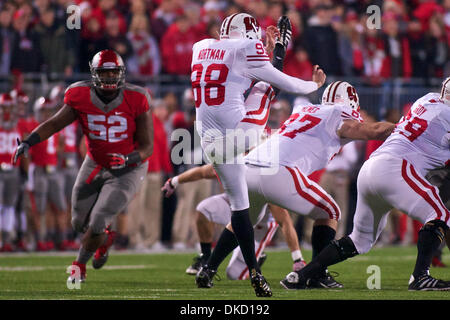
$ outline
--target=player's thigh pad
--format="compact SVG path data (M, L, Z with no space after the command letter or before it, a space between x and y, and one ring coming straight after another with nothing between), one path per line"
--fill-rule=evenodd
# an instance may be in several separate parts
M104 182L101 176L101 171L96 174L97 164L88 156L86 156L82 164L78 174L72 191L71 202L71 217L72 227L79 232L86 232L88 221L88 217L93 207L97 200L99 192Z
M249 208L249 199L248 192L245 175L246 169L245 164L212 164L215 170L226 193L227 193L232 211L237 211Z
M146 162L122 174L118 175L109 174L100 192L97 200L92 210L89 225L93 233L102 233L107 226L111 223L115 215L124 211L140 188L147 172L148 163Z
M202 214L211 222L221 225L225 227L231 220L231 210L227 195L224 193L212 196L205 199L198 204L196 210Z
M276 168L265 168L248 165L246 180L248 185L249 193L256 192L263 195L267 202L274 204L301 215L307 215L313 219L330 219L339 220L341 215L339 207L332 197L316 183L311 180L303 173L299 169L281 166Z
M437 219L441 220L448 224L450 223L450 213L443 203L440 197L438 188L432 185L416 170L412 164L405 160L386 155L380 155L368 160L372 170L376 170L377 175L373 174L372 181L373 189L376 189L383 197L388 202L394 207L404 212L413 218L423 223Z

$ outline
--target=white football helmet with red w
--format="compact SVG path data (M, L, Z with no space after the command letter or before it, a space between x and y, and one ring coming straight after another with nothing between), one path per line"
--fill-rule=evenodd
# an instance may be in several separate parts
M350 106L355 111L359 112L360 107L359 98L355 88L347 82L341 81L335 81L328 85L324 92L322 96L322 104L342 104Z
M93 82L94 86L100 89L105 90L116 90L123 86L125 82L125 66L121 56L112 50L103 50L94 55L94 56L89 64ZM113 71L113 76L111 71Z
M440 98L445 104L450 105L450 77L447 78L447 79L443 81L442 85Z
M245 38L257 40L261 40L262 36L261 29L260 25L254 17L248 14L244 13L229 15L222 23L220 31L220 39L245 39Z

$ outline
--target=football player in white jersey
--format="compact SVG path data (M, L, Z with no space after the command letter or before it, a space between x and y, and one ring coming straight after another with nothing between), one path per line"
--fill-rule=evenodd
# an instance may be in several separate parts
M215 169L229 198L232 211L231 223L245 260L251 275L251 282L257 296L262 297L272 296L270 288L258 269L255 253L253 228L249 216L249 201L244 171L243 154L250 145L245 138L243 143L236 143L236 130L246 114L244 103L244 94L254 80L264 81L281 90L298 94L308 94L318 89L325 82L325 74L316 65L313 74L313 81L305 81L288 76L275 68L271 63L261 39L261 29L255 18L247 14L241 13L228 16L221 25L220 40L212 39L205 39L194 44L191 68L191 79L196 108L196 127L201 139L202 148ZM280 35L279 40L287 44L290 35L290 30L285 29Z
M350 235L332 242L308 265L300 271L288 274L281 284L291 289L302 289L308 287L309 279L315 276L319 270L359 254L367 253L375 243L386 224L388 213L392 208L396 208L425 224L419 232L417 245L418 253L414 270L410 278L408 289L412 291L419 290L450 290L450 282L436 279L430 276L429 269L433 254L444 240L450 248L450 213L441 200L438 189L427 182L424 177L430 170L448 165L450 157L450 77L443 82L441 93L429 93L415 102L407 115L400 120L391 136L371 156L362 167L357 180L358 194L353 230Z
M380 140L386 139L394 128L394 124L385 122L367 123L362 122L359 113L359 99L354 87L344 81L337 81L330 84L323 93L321 105L304 104L295 106L291 116L274 135L251 151L245 158L246 164L246 180L251 200L256 202L265 201L279 206L298 214L306 215L315 220L312 235L313 256L315 256L335 238L337 223L340 217L340 209L332 197L317 184L308 178L311 173L324 167L327 163L340 149L346 143L355 139L369 140L373 139ZM314 280L314 286L319 287L341 287L324 268ZM209 264L205 268L212 268L216 270L218 266ZM216 249L211 255L210 260L215 260Z

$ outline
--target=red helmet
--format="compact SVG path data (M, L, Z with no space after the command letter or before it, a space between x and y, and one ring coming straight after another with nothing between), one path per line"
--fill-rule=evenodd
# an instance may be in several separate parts
M29 102L29 98L27 94L22 90L18 89L13 89L10 93L11 97L17 102L21 102L26 104L27 103Z
M94 56L89 64L93 82L94 86L100 89L105 90L116 90L123 86L125 79L125 66L123 61L119 54L112 50L103 50L94 55ZM117 71L115 76L111 77L104 73L105 71L109 71L112 70Z
M14 99L13 99L9 93L4 93L0 94L0 106L13 106L15 103Z
M52 100L57 101L63 101L64 97L65 89L65 87L61 84L54 86L51 90L49 94L49 98Z
M52 100L48 98L41 96L35 102L33 109L36 112L46 109L49 110L53 109L57 107L57 104L55 100Z
M1 122L5 125L9 122L15 118L14 111L15 102L14 100L9 93L3 93L1 94L0 95L0 106Z

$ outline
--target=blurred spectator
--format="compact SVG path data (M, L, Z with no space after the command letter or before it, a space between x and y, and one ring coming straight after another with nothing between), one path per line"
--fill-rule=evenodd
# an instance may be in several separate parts
M8 75L10 71L10 67L12 56L12 49L14 37L13 31L11 29L11 23L13 14L13 10L9 10L5 7L0 10L0 71L0 75Z
M14 13L13 18L14 40L12 48L11 65L11 70L17 70L21 72L39 72L43 63L43 58L41 50L39 35L33 30L28 27L31 16L27 13L26 6L23 6Z
M161 41L161 46L163 65L165 72L169 74L184 75L190 75L192 54L192 45L199 40L199 36L193 30L191 23L187 17L183 15L177 18L176 22L168 28Z
M339 222L336 237L340 238L347 235L346 230L348 215L350 177L351 169L356 162L358 157L357 150L354 142L350 142L341 148L338 154L335 155L325 168L325 172L321 176L319 184L329 193L338 204L341 211L341 218Z
M145 251L151 247L157 249L161 249L162 205L162 194L161 190L164 174L168 174L172 172L172 168L169 156L166 133L164 129L163 123L167 117L167 110L164 101L157 99L153 101L153 105L154 150L148 161L149 165L148 169L148 173L141 189L129 207L129 224L130 244L137 249Z
M149 19L144 15L138 14L133 16L127 35L127 38L131 44L133 49L133 53L126 62L127 64L128 70L131 74L142 75L158 75L161 69L161 62L158 45L155 39L149 31Z
M311 63L307 52L305 48L298 44L295 48L293 53L288 56L284 65L283 71L287 74L304 80L311 80L312 78L313 65Z
M48 6L47 9L42 9L41 16L41 22L35 26L35 30L40 38L41 51L43 55L43 62L45 66L45 70L49 73L63 73L67 76L72 76L73 68L75 61L74 52L67 47L66 26L57 22L55 18L55 11Z
M337 33L331 26L333 11L333 7L329 5L318 5L314 10L314 15L307 21L307 25L305 29L305 45L312 63L314 65L319 65L327 75L340 75L341 73L340 61L338 51L338 46Z
M183 249L194 246L198 241L195 220L195 209L199 202L211 195L211 191L212 181L204 179L187 184L181 184L177 189L177 208L174 217L172 233L173 235L173 249ZM200 139L195 128L195 106L191 87L184 90L183 99L183 106L185 111L183 114L187 119L185 135L178 143L185 145L184 139L190 139L190 150L182 150L188 152L180 154L183 159L183 164L178 166L177 175L200 164L195 162L196 159L202 159L202 150L200 144Z
M399 28L399 23L395 15L388 13L383 15L382 23L383 29L383 46L385 55L383 61L381 72L381 76L386 79L405 77L407 78L411 76L412 72L410 49L408 38L400 33Z
M132 46L125 33L123 33L121 29L122 19L119 15L117 11L108 11L106 14L105 25L106 29L105 40L105 45L104 49L111 49L117 52L122 58L125 62L132 54L133 50Z
M174 23L177 17L180 13L177 1L175 0L162 0L160 5L154 12L151 19L151 29L153 32L159 43L166 32L169 27Z
M427 73L428 77L435 77L442 78L448 76L444 74L445 65L450 59L450 52L446 37L446 32L444 23L441 17L437 15L435 15L429 19L429 35L426 40L427 60L429 69Z

